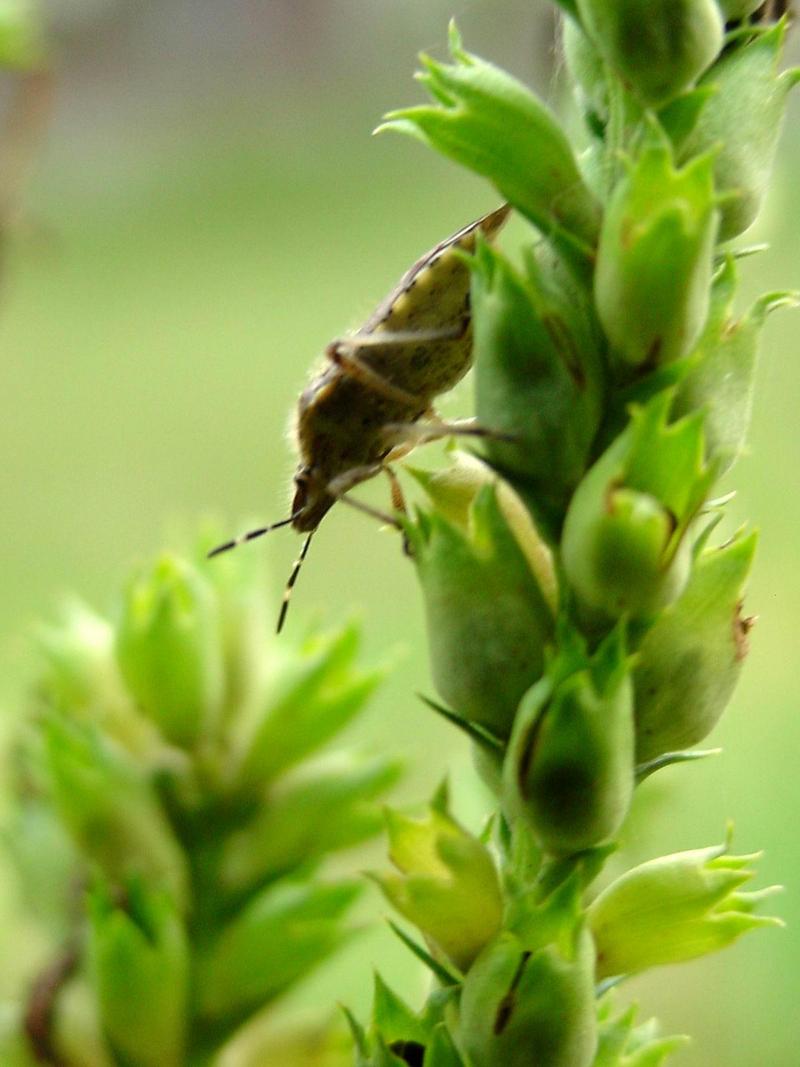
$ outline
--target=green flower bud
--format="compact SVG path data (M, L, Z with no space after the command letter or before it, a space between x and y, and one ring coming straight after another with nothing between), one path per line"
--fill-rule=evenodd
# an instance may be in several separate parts
M714 0L577 0L577 7L587 31L608 63L623 81L646 105L653 106L667 102L693 83L713 61L723 46L723 24L721 14Z
M37 686L38 693L46 708L63 712L74 719L96 723L114 740L133 753L144 756L152 755L159 745L160 739L150 723L137 712L125 687L115 656L113 626L78 599L71 599L64 607L61 618L57 624L41 626L37 632L37 642L44 664Z
M447 482L447 472L434 482L436 511L418 514L418 522L406 526L425 601L433 678L442 699L462 717L477 722L500 737L508 737L520 697L542 673L544 647L552 633L554 618L552 605L552 562L530 519L522 519L521 504L495 481L481 486L468 508L465 526L455 524L438 506L439 493ZM516 501L507 513L503 500Z
M670 146L653 130L649 140L615 190L606 211L599 244L595 277L595 295L599 317L611 344L611 357L621 363L645 370L668 363L685 355L697 340L707 316L713 252L718 219L713 181L714 158L710 153L691 160L682 170L674 169Z
M690 1039L681 1035L662 1037L655 1019L637 1025L637 1006L634 1004L620 1012L615 1013L612 995L607 994L598 1003L598 1048L593 1067L659 1067L674 1052L686 1046Z
M790 292L769 293L757 300L746 314L738 319L733 316L733 299L737 282L737 272L734 257L728 257L714 280L709 319L695 351L687 360L688 365L678 387L672 412L676 417L701 409L707 411L704 424L707 460L713 462L719 476L730 469L743 450L749 428L759 339L767 314L778 307L796 305L798 296Z
M678 598L686 584L691 566L691 547L686 533L705 497L715 472L703 464L704 438L701 412L671 424L666 423L673 394L664 391L633 412L630 424L587 473L572 499L565 523L562 544L562 556L565 572L583 609L602 618L615 618L626 614L636 617L653 615Z
M747 634L752 622L741 616L742 591L751 567L757 539L753 533L738 537L722 547L703 551L696 561L689 584L680 599L661 614L642 640L633 674L635 693L637 762L646 762L666 752L688 748L703 740L715 726L732 695L747 651Z
M495 865L486 846L462 828L448 812L446 792L435 797L424 819L410 818L388 809L386 813L391 859L400 872L372 875L384 894L397 910L418 927L435 946L462 971L467 969L481 950L498 932L502 918L503 901Z
M596 242L600 207L582 179L572 148L554 116L526 87L505 72L463 49L455 24L451 22L450 47L454 63L446 66L423 55L424 73L420 76L437 105L407 108L389 113L379 130L392 129L414 136L493 182L499 193L549 237L564 238L568 246L588 251Z
M549 666L546 675L522 699L505 760L504 773L504 803L509 816L523 818L540 844L552 854L575 853L596 846L617 832L627 813L634 787L634 741L632 688L621 631L614 631L591 658L577 634L562 633L559 654Z
M589 1067L593 1062L597 1042L594 985L594 946L580 908L575 884L552 895L524 931L504 930L485 948L465 976L460 1003L460 1043L473 1067L568 1067Z
M740 887L755 875L749 866L757 856L728 856L727 844L660 857L631 869L610 885L597 897L588 910L589 922L597 947L597 978L636 973L653 966L685 961L722 949L755 927L783 925L779 919L753 915L754 906L776 889L743 893Z
M692 156L714 147L714 177L716 188L726 195L721 203L720 240L727 240L745 231L756 218L767 190L784 115L788 92L800 79L800 68L777 73L788 23L785 19L766 30L743 38L725 53L703 78L703 83L715 87L716 91L701 112L696 128L685 149L686 156Z
M585 294L562 270L560 279L550 262L546 268L529 254L525 278L518 274L502 254L483 241L473 259L473 286L476 411L478 422L514 439L508 442L489 436L484 447L493 465L530 486L538 501L563 511L564 503L584 472L601 417L605 386L601 351L602 339Z
M211 1023L241 1018L242 1013L262 1006L282 993L340 946L346 936L341 919L361 892L361 884L352 882L324 883L303 883L283 881L265 889L247 904L198 959L196 971L197 1010L202 1018Z
M159 728L167 740L176 745L191 747L206 733L218 718L224 693L224 680L219 618L213 590L194 568L175 556L163 555L150 573L136 578L128 588L117 636L117 657L124 678L138 706Z
M347 753L337 753L310 764L281 780L268 794L261 810L241 829L232 833L222 848L219 868L222 885L229 891L240 891L255 883L277 876L321 857L326 853L358 844L377 833L383 822L374 801L398 780L399 765L383 759L364 760Z
M47 771L52 798L60 817L76 843L103 871L111 882L118 885L132 878L142 877L149 884L160 885L182 906L186 904L188 879L183 852L146 777L131 759L89 730L54 717L47 722Z
M471 453L454 450L450 452L451 464L443 469L432 472L405 466L424 489L437 512L456 526L465 531L470 529L472 507L479 492L487 487L494 488L500 510L537 580L543 595L553 615L557 612L559 594L553 553L539 533L525 504L508 483L499 478L493 468Z
M231 749L228 771L231 788L243 792L255 792L260 798L265 785L324 745L356 716L385 674L385 669L361 670L354 665L360 641L358 628L352 623L338 631L309 637L299 648L273 642L266 651L268 684L252 714L240 718L231 728Z
M116 1055L132 1067L183 1067L185 1057L189 959L185 933L181 919L167 896L135 883L130 886L124 908L114 903L108 889L97 887L90 897L90 954L92 979L98 1001L104 1032Z

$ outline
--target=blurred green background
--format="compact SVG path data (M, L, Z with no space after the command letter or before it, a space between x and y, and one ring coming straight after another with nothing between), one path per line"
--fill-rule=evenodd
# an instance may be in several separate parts
M7 246L0 313L0 481L3 595L0 601L0 731L10 734L32 672L31 628L71 589L107 610L130 564L182 539L209 512L234 533L249 521L284 517L293 462L285 431L292 404L324 342L360 322L419 253L497 201L490 189L410 142L369 134L384 110L421 98L410 79L418 49L444 53L447 17L457 14L467 45L520 75L552 99L554 16L543 0L268 0L63 0L46 4L58 53L58 108L28 193L27 212ZM789 891L776 902L788 929L758 934L719 956L642 979L635 990L645 1012L659 1015L668 1031L691 1033L695 1043L677 1062L707 1067L798 1064L796 1006L800 990L799 721L796 704L800 586L796 532L800 524L798 397L800 393L800 319L783 312L767 328L751 444L729 485L738 489L732 525L751 517L764 531L746 610L759 615L748 668L729 713L711 742L725 746L724 756L697 766L672 769L644 787L626 834L627 856L636 859L720 840L727 817L735 820L737 851L765 850L761 884L784 882ZM449 770L462 816L477 825L484 803L460 741L426 712L413 693L429 688L420 605L410 569L393 537L344 507L327 519L298 586L288 629L298 631L313 614L332 622L356 607L363 615L368 656L403 648L401 662L359 729L362 743L405 755L411 770L402 795L419 800ZM795 203L800 160L800 108L794 103L768 208L748 240L769 241L770 251L743 263L742 307L761 290L800 285L800 214ZM323 1005L342 999L365 1012L374 965L412 1000L422 993L423 979L388 932L365 935L298 995L299 1002ZM12 995L37 956L8 867L0 860L0 996ZM268 556L276 603L298 543L284 530L249 550ZM467 382L446 401L445 411L470 412ZM382 502L386 487L373 484L364 496Z

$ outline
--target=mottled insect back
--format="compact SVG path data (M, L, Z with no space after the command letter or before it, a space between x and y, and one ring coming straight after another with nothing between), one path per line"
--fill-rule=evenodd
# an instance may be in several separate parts
M296 437L299 462L295 480L297 489L292 509L292 523L300 532L315 529L331 505L349 489L377 473L386 462L407 450L418 436L409 429L421 419L433 419L432 400L454 387L469 369L473 357L469 299L471 271L457 253L473 251L479 231L489 239L498 232L511 209L505 205L444 240L414 264L366 323L354 334L331 343L325 351L330 364L303 390L297 407Z
M480 428L465 424L446 424L437 419L432 404L437 396L452 389L467 372L473 359L470 302L470 269L460 254L474 251L479 233L490 240L499 232L511 209L507 204L464 227L420 258L359 330L326 346L326 366L304 389L299 399L294 425L298 460L291 514L284 520L249 532L214 549L213 556L286 524L309 535L290 577L278 626L282 626L286 604L313 532L337 499L377 514L381 514L345 495L354 487L388 468L388 464L421 442L457 433L481 433Z

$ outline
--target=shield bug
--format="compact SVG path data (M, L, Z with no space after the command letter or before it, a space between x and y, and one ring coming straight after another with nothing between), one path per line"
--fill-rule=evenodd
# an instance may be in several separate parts
M395 505L403 500L388 464L422 442L457 433L481 434L485 431L469 422L445 423L438 419L431 405L437 396L452 389L468 370L472 361L472 337L470 307L470 270L458 252L473 252L479 234L490 240L496 236L511 210L505 204L444 239L415 263L361 328L325 348L325 365L300 395L293 428L299 457L290 516L280 521L248 532L213 549L211 557L287 524L307 535L287 583L278 624L281 630L290 594L314 533L333 504L341 500L393 524L395 520L346 495L352 488L384 471L390 476Z

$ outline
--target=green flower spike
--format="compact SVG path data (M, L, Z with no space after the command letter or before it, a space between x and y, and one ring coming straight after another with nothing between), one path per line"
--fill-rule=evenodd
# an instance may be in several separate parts
M573 497L565 522L562 545L564 569L585 614L608 619L624 616L646 617L654 614L679 597L688 579L692 559L688 530L704 500L716 472L704 463L703 414L694 414L669 425L667 419L674 394L664 391L632 413L630 424L587 473Z
M754 533L739 535L724 546L702 551L695 563L690 581L681 598L660 615L639 646L633 677L635 689L637 763L647 762L667 752L689 748L704 739L712 730L730 700L747 653L747 636L753 621L741 615L743 589L753 561L757 537Z
M544 849L553 854L572 854L603 843L616 833L627 813L634 786L634 740L632 688L621 627L614 631L591 658L580 636L562 627L559 636L559 652L549 665L545 677L530 690L522 700L504 765L504 805L509 818L522 817Z
M800 78L800 67L778 73L788 22L784 19L768 30L757 29L741 37L704 76L702 84L714 87L716 91L701 112L694 133L685 147L686 158L714 148L714 177L716 188L725 195L721 205L720 239L727 240L743 232L754 222L768 188L776 149L783 121L788 93Z
M611 357L620 366L650 370L686 355L698 338L706 320L718 218L713 180L714 159L711 152L693 159L682 169L674 169L670 144L656 126L651 126L639 155L617 187L606 210L599 244L595 277L595 294L598 313L611 345Z
M483 241L472 258L476 410L478 422L512 438L508 442L488 437L485 449L492 464L534 492L537 499L563 515L564 502L585 471L590 450L600 422L605 390L601 333L586 298L563 269L559 277L551 260L541 264L532 251L527 257L525 275L520 275L502 254Z
M599 220L599 206L582 179L573 151L554 116L526 87L505 72L463 49L455 23L451 23L450 48L454 63L448 66L423 55L424 72L418 76L437 104L407 108L389 113L379 130L390 129L409 134L493 182L499 193L546 235L561 239L567 247L589 255L596 242Z
M740 887L754 876L751 866L759 855L730 856L727 842L722 845L660 857L629 870L602 892L588 909L589 922L597 947L597 977L602 978L638 972L654 966L685 961L722 949L750 930L758 927L784 925L778 918L754 915L753 911L760 902L775 893L778 887L754 892L743 892Z
M666 103L691 84L713 62L723 45L723 21L715 0L577 0L577 7L586 30L603 56L622 81L645 105L654 106Z
M178 746L189 748L210 729L220 715L224 693L224 677L219 612L213 589L194 567L177 557L164 554L150 571L134 580L128 589L117 634L117 654L120 668L130 691L139 707L158 727L166 739Z
M768 293L757 300L743 317L736 319L733 314L733 301L738 279L735 259L729 255L714 280L709 318L695 350L687 359L687 366L678 386L672 412L675 417L703 409L707 412L704 424L707 459L715 464L719 476L730 469L743 451L750 423L754 382L760 335L768 314L776 308L796 306L799 298L797 293L787 291Z
M131 1067L182 1067L185 1059L189 959L183 924L168 896L145 888L141 882L131 882L123 905L116 904L109 889L99 884L90 896L90 968L104 1032L116 1056Z
M463 971L467 969L481 950L498 932L502 918L503 903L498 876L493 860L486 846L462 828L449 814L446 788L442 788L433 799L426 815L422 819L410 818L387 808L386 815L390 847L388 854L400 873L381 873L371 875L394 907L421 930L437 950Z
M595 950L580 904L580 889L577 879L570 879L551 895L544 904L530 911L526 922L500 933L482 952L465 977L460 1004L459 1040L473 1067L573 1067L588 1067L593 1063L597 1041L594 978Z
M554 631L555 581L551 556L515 493L479 465L469 466L462 461L453 468L434 477L421 475L435 510L418 512L417 521L406 526L425 601L433 678L442 699L463 718L475 721L503 739L509 735L518 703L525 690L541 675L545 646Z

